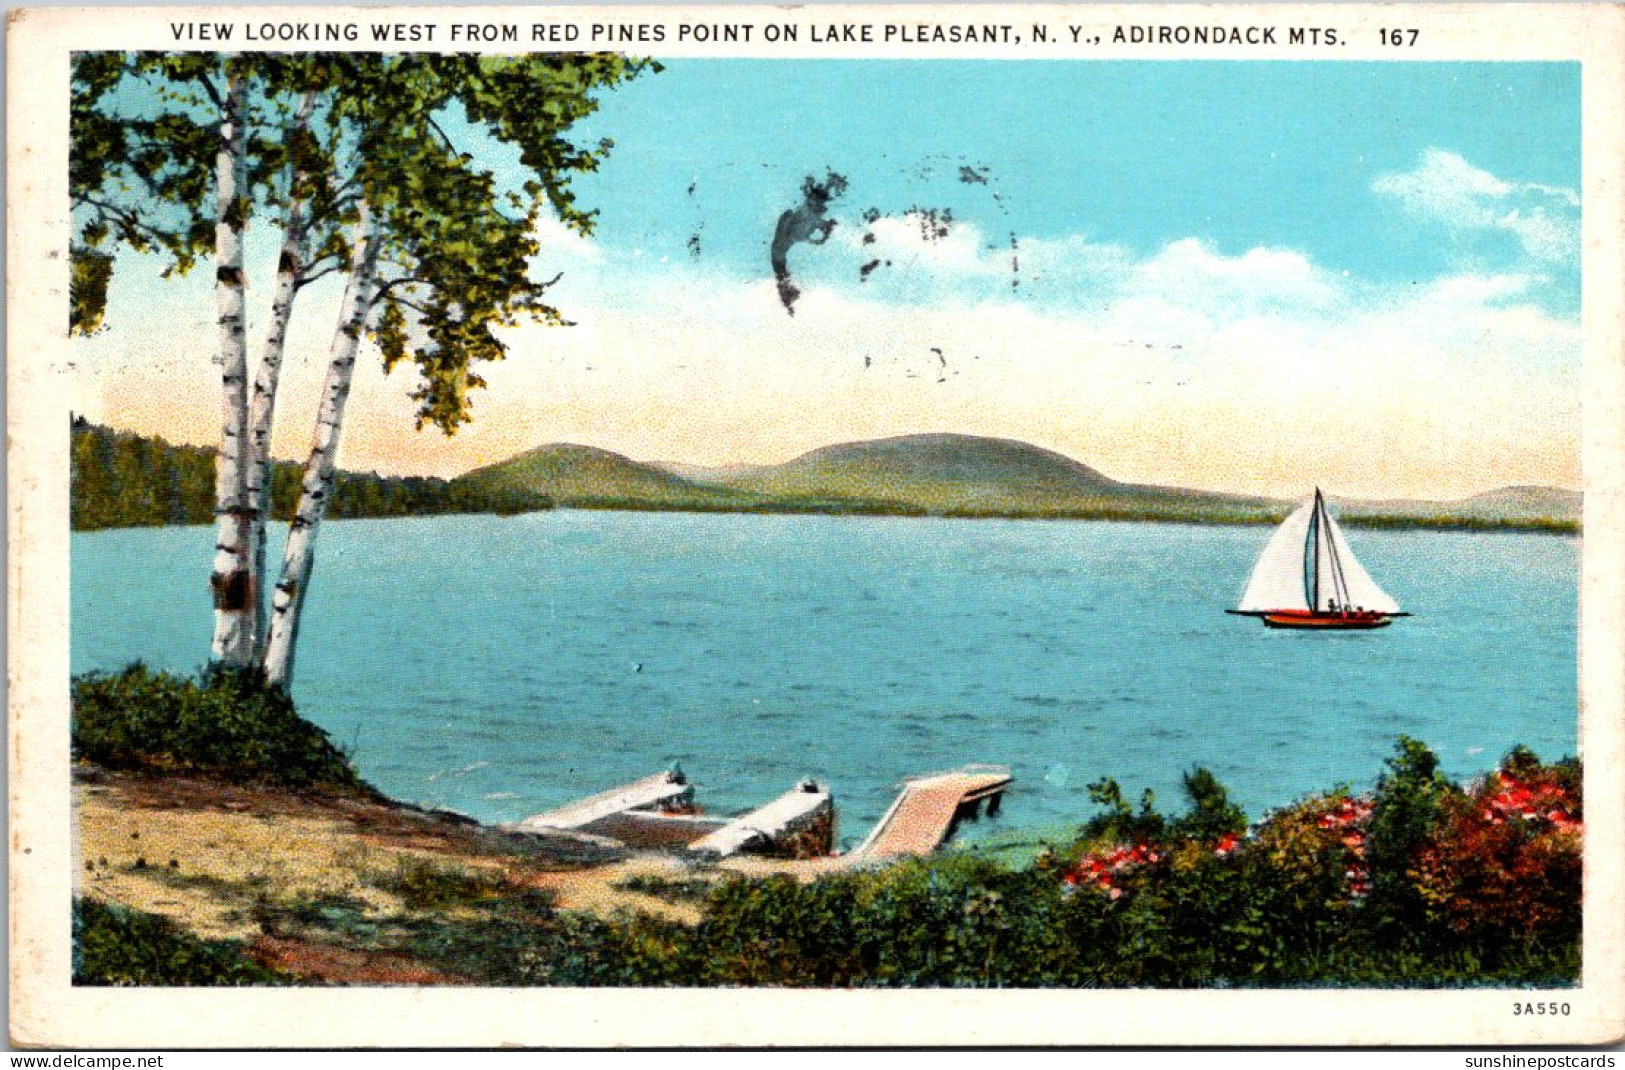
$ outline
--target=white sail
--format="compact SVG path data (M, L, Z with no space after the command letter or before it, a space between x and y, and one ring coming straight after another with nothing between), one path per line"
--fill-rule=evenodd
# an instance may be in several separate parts
M1349 605L1339 558L1332 534L1334 526L1323 500L1317 495L1315 509L1317 514L1312 523L1313 540L1306 548L1305 574L1306 586L1313 585L1313 608L1319 612L1331 612L1333 608L1342 609Z
M1353 555L1339 527L1327 511L1322 510L1323 528L1333 550L1340 573L1338 586L1342 589L1337 599L1344 608L1356 608L1388 614L1400 612L1398 604L1375 583ZM1325 602L1316 607L1326 609Z
M1237 609L1243 612L1260 612L1290 609L1305 610L1309 608L1306 592L1306 544L1311 520L1315 511L1315 503L1311 501L1301 506L1289 516L1271 538L1256 564Z

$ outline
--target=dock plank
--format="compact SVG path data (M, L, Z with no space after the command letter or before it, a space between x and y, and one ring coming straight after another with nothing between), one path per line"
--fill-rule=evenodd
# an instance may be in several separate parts
M667 772L654 775L577 801L554 810L524 818L509 827L523 831L529 829L578 829L624 811L641 809L679 800L691 795L692 788L685 779Z
M730 822L723 827L690 845L691 850L716 854L725 857L735 854L758 840L773 841L793 827L808 820L819 811L831 806L831 794L826 790L807 790L799 785L769 803Z
M902 792L865 841L847 857L855 861L877 860L930 854L946 840L962 807L999 794L1012 782L1008 770L988 771L975 770L950 773L906 781Z

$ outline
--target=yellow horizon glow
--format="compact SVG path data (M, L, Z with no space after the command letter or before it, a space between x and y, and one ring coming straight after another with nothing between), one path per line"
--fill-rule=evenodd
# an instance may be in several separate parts
M361 362L351 399L340 464L348 470L450 477L548 443L569 442L607 449L639 461L704 465L773 464L837 443L936 431L1014 439L1066 455L1119 481L1295 499L1317 485L1343 497L1452 500L1509 485L1580 486L1577 401L1520 381L1515 395L1466 396L1450 381L1352 395L1355 383L1339 387L1349 406L1331 409L1305 383L1277 382L1262 396L1245 381L1204 374L1201 383L1162 382L1165 372L1128 369L1108 380L1092 367L1085 383L1069 383L1064 367L995 350L953 358L959 373L938 384L925 346L895 345L902 357L864 369L858 349L812 354L805 343L768 360L732 355L678 370L664 339L628 331L629 344L605 346L606 330L520 331L509 360L485 371L491 387L476 394L475 422L450 439L431 429L415 432L403 373L386 379L375 360ZM202 360L141 378L101 376L86 384L75 408L98 422L179 443L213 446L219 439L219 385L212 366ZM308 452L321 360L308 358L287 372L272 452L281 459L302 460ZM1515 405L1520 421L1501 420L1502 405Z

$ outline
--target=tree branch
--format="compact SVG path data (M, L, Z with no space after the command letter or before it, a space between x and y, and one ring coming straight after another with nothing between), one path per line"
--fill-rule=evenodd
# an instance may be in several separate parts
M341 260L318 272L310 273L307 269L295 282L295 287L301 289L328 275L345 270L348 265ZM321 259L336 259L331 257Z
M435 119L432 113L425 113L423 117L434 132L438 134L447 149L455 154L462 155L456 146Z
M395 287L404 284L421 284L428 285L427 280L414 276L403 276L384 283L378 286L370 301L369 305L375 305L380 301ZM396 300L422 312L421 308L401 298L396 298Z
M204 73L199 72L194 79L202 88L216 108L223 111L225 107L225 102L218 90Z
M111 216L127 229L144 233L160 245L167 248L174 236L166 233L148 224L142 222L130 211L107 203L89 194L82 194L78 199L78 203L90 205L106 215Z

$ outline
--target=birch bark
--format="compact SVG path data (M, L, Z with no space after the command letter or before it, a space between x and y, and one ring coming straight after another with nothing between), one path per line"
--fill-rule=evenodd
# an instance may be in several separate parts
M275 408L288 327L308 253L310 220L309 185L312 177L300 146L307 132L316 101L315 91L305 93L286 137L294 152L283 238L268 329L249 404L249 462L247 474L253 578L256 657L262 657L269 637L262 593L266 587L267 525L270 516L273 463L271 448Z
M349 275L331 348L329 364L316 421L312 450L302 483L301 496L286 543L280 579L273 594L269 633L265 656L265 671L268 684L285 689L291 684L300 621L313 570L315 538L333 495L345 406L351 388L358 347L373 296L378 255L378 240L371 211L363 198L353 233Z
M246 83L228 56L226 91L222 99L215 167L216 190L215 250L217 319L222 381L222 435L216 463L216 547L211 579L215 616L212 656L221 664L240 668L252 665L255 648L255 604L258 600L252 569L250 524L252 508L247 495L248 439L246 312L243 237L247 215L247 176L245 114Z

